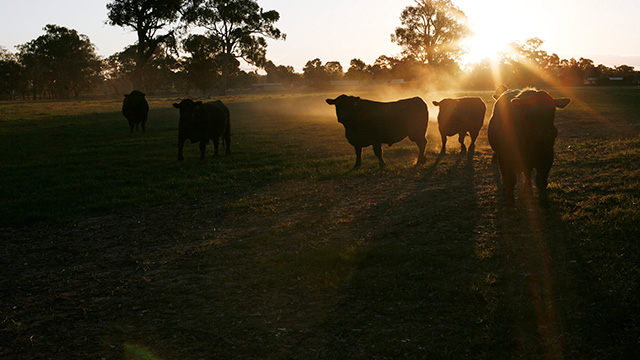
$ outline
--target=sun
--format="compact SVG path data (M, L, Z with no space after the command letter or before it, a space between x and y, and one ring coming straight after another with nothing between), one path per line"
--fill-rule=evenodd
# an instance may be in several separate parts
M481 33L469 38L462 42L462 47L468 52L462 56L462 62L468 64L479 63L485 59L494 60L498 58L499 54L507 51L509 41L503 37Z

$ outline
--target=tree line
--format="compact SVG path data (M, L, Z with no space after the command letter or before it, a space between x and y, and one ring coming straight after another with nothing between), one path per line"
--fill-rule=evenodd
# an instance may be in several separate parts
M277 65L267 59L267 39L285 39L286 35L274 26L280 16L276 10L263 10L255 0L115 0L107 5L107 24L134 30L137 35L137 42L106 58L99 57L89 38L76 30L50 24L44 27L44 34L29 42L16 46L16 54L0 47L0 98L8 99L67 98L90 92L120 93L137 88L146 92L224 93L230 88L245 88L258 83L278 84L284 88L301 87L329 88L337 81L386 82L401 78L403 83L427 83L434 86L457 86L492 88L499 83L520 86L600 84L632 84L640 81L640 72L626 65L610 68L587 59L562 59L541 49L543 41L535 38L511 45L511 51L499 55L497 59L487 59L463 68L459 61L464 52L460 44L470 33L464 13L449 0L415 0L415 4L404 9L400 16L400 25L389 38L403 49L399 56L381 55L370 65L357 58L352 59L346 71L338 61L309 60L299 74L291 66ZM262 71L242 71L241 60ZM203 34L190 33L194 25L205 30Z

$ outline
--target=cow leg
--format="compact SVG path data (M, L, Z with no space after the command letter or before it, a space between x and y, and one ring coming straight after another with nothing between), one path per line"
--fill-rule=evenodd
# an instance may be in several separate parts
M132 121L129 121L129 122L131 133L133 133L134 129L134 125Z
M145 126L145 122L143 121L142 123L141 121L141 125L143 133L147 132L146 131Z
M179 138L178 145L178 159L179 161L183 161L184 160L183 153L184 141L185 143L186 139Z
M475 143L477 138L479 134L479 131L477 132L470 133L471 143L469 147L469 152L473 153L475 150Z
M354 147L356 156L356 161L354 166L353 169L357 169L360 168L361 164L361 161L362 147Z
M426 162L425 149L426 149L427 141L425 138L421 137L415 141L419 149L418 159L416 165L423 164Z
M218 156L219 140L218 136L213 138L214 152L214 156Z
M374 144L373 147L374 153L378 159L379 161L379 166L380 168L384 168L386 165L383 159L382 154L382 149L381 144Z
M466 148L464 141L465 141L466 132L460 132L459 135L458 140L461 146L461 153L465 153L467 149Z
M205 158L205 154L206 146L208 142L208 138L207 140L202 140L199 145L199 146L201 153L201 160Z
M500 171L502 175L504 196L505 200L507 206L514 206L515 203L514 198L514 190L517 179L516 173L512 167L505 163L505 161L499 158Z
M442 143L441 152L439 153L444 154L446 153L446 148L447 136L443 134L441 134L441 139Z

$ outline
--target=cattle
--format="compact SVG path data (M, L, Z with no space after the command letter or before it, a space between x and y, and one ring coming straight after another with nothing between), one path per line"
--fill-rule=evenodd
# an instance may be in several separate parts
M149 106L145 98L145 94L137 90L134 90L129 94L124 95L122 110L123 114L128 121L132 134L134 129L138 130L138 125L141 125L142 131L145 132L145 126L148 116Z
M347 141L355 148L356 160L353 170L361 167L361 158L362 148L372 146L375 154L379 161L380 169L386 165L383 159L381 144L391 145L400 141L407 137L418 145L419 150L417 164L425 163L426 159L424 152L427 144L426 135L429 117L426 103L418 97L385 103L367 100L352 96L341 95L334 99L326 99L327 103L336 107L338 122L344 125Z
M554 145L557 132L554 122L556 109L565 108L571 100L567 98L553 98L547 91L532 89L520 90L508 90L501 94L495 94L496 101L488 128L488 137L490 145L494 151L497 159L502 177L504 197L508 206L514 206L514 189L518 174L524 174L525 186L523 190L526 194L531 192L531 184L532 170L536 169L536 184L538 191L541 206L548 206L547 187L548 177L554 158Z
M214 156L218 155L219 140L221 137L224 145L226 145L226 155L230 154L230 114L228 109L220 100L204 103L201 101L194 101L190 99L185 99L179 103L174 103L173 107L179 109L180 113L178 135L178 161L184 160L183 153L184 141L189 140L193 143L198 142L201 153L201 159L204 159L206 146L211 139L214 145Z
M475 150L475 142L483 125L486 110L486 106L480 97L464 97L462 98L446 98L440 101L433 101L432 103L439 108L438 119L439 130L442 141L441 153L446 153L446 147L447 137L458 134L458 140L461 146L461 152L464 153L467 149L464 142L467 132L472 140L469 149L470 153Z

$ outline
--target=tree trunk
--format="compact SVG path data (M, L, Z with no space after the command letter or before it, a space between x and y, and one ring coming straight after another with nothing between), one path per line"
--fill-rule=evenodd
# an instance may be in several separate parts
M143 75L143 68L144 64L139 60L137 60L136 63L133 76L133 90L138 90L144 92Z
M229 58L230 54L224 54L223 59L222 73L221 82L221 95L226 95L227 91L228 80L229 72Z
M138 43L136 51L136 62L134 70L133 79L133 90L138 90L144 92L143 74L143 70L145 62L145 52L147 45L146 37L144 32L138 29Z

